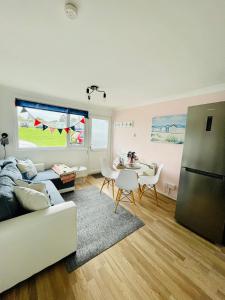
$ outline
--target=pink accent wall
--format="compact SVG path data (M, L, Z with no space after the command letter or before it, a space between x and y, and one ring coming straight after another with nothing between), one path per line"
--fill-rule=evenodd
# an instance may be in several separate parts
M166 182L174 184L178 187L179 181L179 176L181 164L183 145L150 142L151 126L151 121L153 116L160 116L187 113L187 107L201 104L225 101L225 91L221 92L191 97L172 101L157 103L145 106L129 109L114 112L113 121L134 121L134 128L114 128L113 147L113 157L115 158L119 153L131 150L136 151L140 159L146 162L151 162L164 163L164 168L159 182L158 189L161 193L166 193L165 184ZM170 193L169 197L176 199L177 195L177 187L175 191Z

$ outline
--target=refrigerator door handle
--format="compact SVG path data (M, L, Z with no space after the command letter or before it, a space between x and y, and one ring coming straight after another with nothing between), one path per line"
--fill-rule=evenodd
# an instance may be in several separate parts
M183 168L188 172L189 172L201 175L210 177L215 178L222 180L224 180L225 178L225 176L221 175L208 172L200 170L190 168L186 167Z

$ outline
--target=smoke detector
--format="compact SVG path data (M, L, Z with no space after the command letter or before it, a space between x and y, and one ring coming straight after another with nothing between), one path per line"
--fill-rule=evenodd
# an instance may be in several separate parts
M65 12L68 18L73 19L75 19L77 15L77 12L78 10L76 5L72 3L66 3L65 6Z

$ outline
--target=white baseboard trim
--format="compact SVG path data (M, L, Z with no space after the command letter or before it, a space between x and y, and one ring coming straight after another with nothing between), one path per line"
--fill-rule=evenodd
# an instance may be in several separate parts
M166 197L172 199L170 200L176 201L176 198L169 195L164 192L158 191L156 192Z

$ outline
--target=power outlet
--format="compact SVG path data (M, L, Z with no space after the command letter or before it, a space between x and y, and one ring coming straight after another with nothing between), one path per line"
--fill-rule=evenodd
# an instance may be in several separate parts
M165 189L167 194L170 195L172 191L175 191L176 189L176 185L171 183L165 183Z

